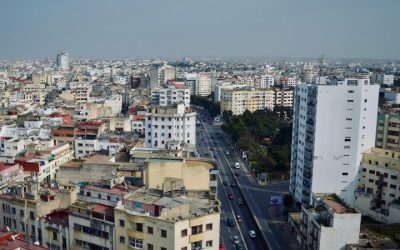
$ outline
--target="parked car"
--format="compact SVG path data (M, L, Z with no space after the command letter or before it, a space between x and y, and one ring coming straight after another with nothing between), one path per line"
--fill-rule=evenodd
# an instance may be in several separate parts
M239 171L235 171L235 174L233 174L237 177L241 176L240 175Z
M239 205L242 205L243 203L243 201L240 197L237 201L238 206Z
M232 235L232 240L234 244L239 244L240 242L239 236L235 235L233 237Z
M229 155L231 153L228 151L226 151L226 155Z
M240 165L239 162L235 162L235 167L236 169L240 169Z
M236 244L235 245L235 250L244 250L245 249L243 245L240 243Z
M249 234L250 238L256 238L256 234L254 230L249 230Z

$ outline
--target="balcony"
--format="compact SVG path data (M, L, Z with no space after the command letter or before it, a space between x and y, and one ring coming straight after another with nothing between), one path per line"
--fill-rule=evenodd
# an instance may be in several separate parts
M198 233L200 234L190 235L189 238L189 242L192 243L200 241L203 241L204 239L204 233Z
M127 234L128 236L133 238L145 240L145 236L144 232L137 231L128 229L127 232Z

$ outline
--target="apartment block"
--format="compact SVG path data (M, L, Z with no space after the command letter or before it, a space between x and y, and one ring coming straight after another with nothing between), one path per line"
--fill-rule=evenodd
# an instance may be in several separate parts
M359 243L361 219L361 214L350 208L334 195L319 195L317 194L312 196L312 201L310 205L302 205L302 209L300 213L290 213L288 218L289 224L294 235L300 246L300 249L308 250L339 249L346 249L346 245Z
M205 97L210 95L211 93L212 88L211 83L211 78L209 74L205 73L199 73L196 79L195 91L195 95L202 96L204 96Z
M150 147L161 148L170 148L179 149L184 144L191 145L195 145L196 141L196 112L187 107L186 108L182 103L174 107L153 107L147 115L146 113L145 126L145 147L152 148Z
M343 81L334 83L330 85L324 84L298 84L295 89L293 114L294 112L292 137L290 191L298 202L310 203L311 193L334 193L341 197L345 202L354 205L354 193L359 164L362 157L362 152L375 146L375 138L379 85L370 84L369 79L346 79Z
M400 153L395 151L385 149L371 148L363 153L363 156L359 172L358 184L355 194L355 206L363 215L367 215L378 221L385 223L400 223Z
M387 114L383 113L379 113L378 118L376 134L376 147L391 150L400 151L400 114L396 113L389 113Z
M168 88L160 88L152 89L151 92L151 97L152 105L159 106L170 106L180 104L184 104L187 108L190 104L190 89L188 88L180 88L170 87Z
M268 108L268 109L273 110L276 105L281 106L292 107L293 103L293 90L289 89L277 89L273 88L263 89L249 89L237 88L233 89L223 88L221 90L221 103L220 101L221 112L228 111L232 111L233 115L238 115L243 114L247 109L251 112Z

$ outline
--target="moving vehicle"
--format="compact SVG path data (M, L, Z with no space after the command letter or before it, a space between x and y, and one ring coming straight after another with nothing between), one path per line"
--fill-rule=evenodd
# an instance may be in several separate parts
M229 155L231 153L228 151L226 151L226 155Z
M233 199L234 198L233 194L228 194L228 198L231 199Z
M219 248L219 250L225 250L224 244L222 243L220 243Z
M256 234L254 230L249 230L249 234L250 238L256 238Z
M239 243L235 245L235 250L244 250L245 249L243 245L240 243Z
M235 224L234 219L230 218L227 218L227 224L229 227L233 227Z
M239 205L242 205L243 203L243 201L240 197L237 201L238 206Z
M239 177L240 176L239 171L235 171L235 174L233 174L237 177Z
M235 244L239 244L240 242L240 240L238 236L236 235L235 234L232 238L233 243Z
M240 222L241 224L242 220L240 215L236 215L236 219L239 224Z
M235 167L236 169L240 169L240 165L239 162L235 162Z

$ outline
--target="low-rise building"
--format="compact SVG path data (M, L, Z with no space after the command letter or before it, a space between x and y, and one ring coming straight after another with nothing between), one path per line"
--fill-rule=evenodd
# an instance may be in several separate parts
M184 104L187 108L190 104L190 89L188 88L182 88L170 87L168 88L160 88L152 89L151 92L151 96L152 104L156 106L168 106L180 104Z
M385 223L400 223L400 153L395 151L385 149L373 148L364 152L359 172L358 185L355 194L355 203L356 207L363 215L367 215L378 221Z
M361 214L348 207L336 196L322 194L318 195L313 194L311 205L302 205L301 213L290 213L288 219L291 230L300 245L300 249L310 249L315 250L322 249L345 249L347 244L358 244L359 242L360 227L361 223Z

